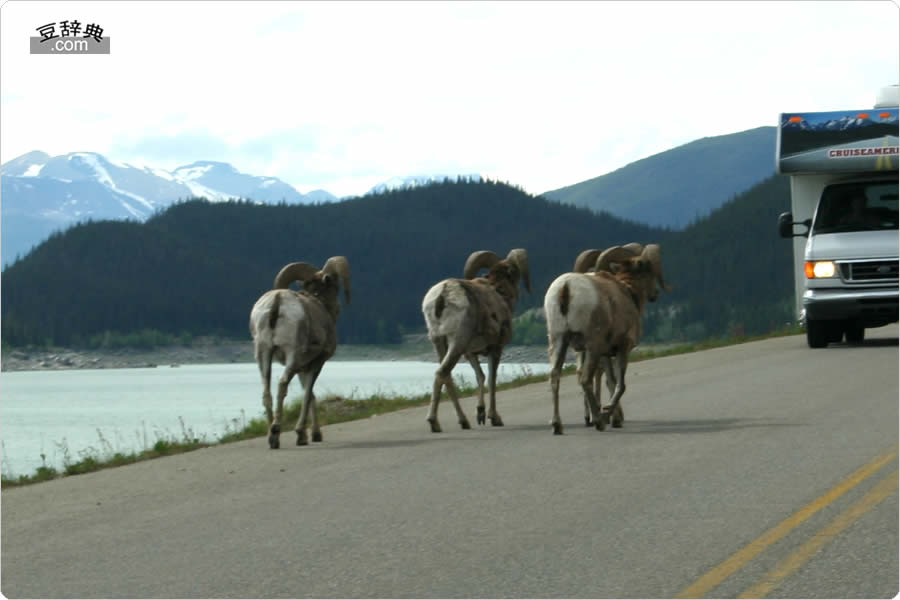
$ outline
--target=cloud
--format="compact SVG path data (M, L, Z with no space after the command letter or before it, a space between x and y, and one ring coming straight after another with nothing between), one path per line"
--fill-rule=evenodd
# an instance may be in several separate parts
M124 161L144 160L166 168L199 160L223 160L246 172L278 177L300 188L360 185L415 173L482 173L538 193L595 177L660 151L704 137L775 124L780 111L832 110L871 106L878 87L896 82L898 68L898 31L896 5L884 2L506 2L502 3L296 2L166 2L103 3L11 2L3 5L0 42L1 153L4 161L36 148L53 154L90 149ZM27 39L38 25L70 17L102 23L112 42L108 56L29 56Z

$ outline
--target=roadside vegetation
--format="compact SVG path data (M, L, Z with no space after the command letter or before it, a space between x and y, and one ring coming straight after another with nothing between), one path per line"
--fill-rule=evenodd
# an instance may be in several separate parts
M115 452L112 446L98 429L98 444L80 452L77 461L70 453L64 442L56 444L63 456L63 468L58 469L45 463L30 475L8 476L4 473L0 479L0 486L5 489L116 467L222 444L255 438L267 435L267 423L261 415L248 421L235 419L219 439L209 440L196 436L192 430L181 421L181 432L177 434L157 434L157 439L151 444L145 437L143 450L130 453ZM318 401L319 424L326 425L362 419L407 408L425 406L430 402L430 392L415 396L401 396L378 394L359 399L330 394ZM700 351L766 339L801 334L803 329L794 325L766 335L707 340L702 342L674 345L664 349L636 350L629 360L633 362ZM533 374L523 365L521 374L510 381L497 385L498 392L548 380L545 374ZM301 403L299 397L286 405L282 423L292 424L299 418ZM457 382L461 397L468 397L477 393L477 388ZM564 374L574 374L574 364L564 368ZM448 399L445 392L441 400Z

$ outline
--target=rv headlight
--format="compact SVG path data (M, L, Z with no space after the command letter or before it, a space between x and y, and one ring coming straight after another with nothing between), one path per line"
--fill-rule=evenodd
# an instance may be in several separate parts
M807 261L805 264L805 274L808 279L819 278L833 278L836 274L836 269L833 261Z

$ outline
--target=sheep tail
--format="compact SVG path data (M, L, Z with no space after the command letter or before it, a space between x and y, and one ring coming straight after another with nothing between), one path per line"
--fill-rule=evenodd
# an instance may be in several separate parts
M566 282L558 293L557 299L560 312L563 316L566 316L568 311L571 297L568 284Z
M441 316L446 306L446 302L442 293L437 299L435 303L434 312L436 319L440 319Z
M268 324L270 329L274 330L275 328L279 313L281 298L281 294L277 293L271 306L269 312L269 320Z

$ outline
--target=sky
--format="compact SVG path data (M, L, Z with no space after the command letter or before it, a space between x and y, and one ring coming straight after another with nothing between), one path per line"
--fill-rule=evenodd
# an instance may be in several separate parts
M171 169L200 160L226 161L243 173L280 178L305 193L322 188L338 196L357 195L392 177L434 174L480 174L538 194L603 175L635 161L705 137L776 125L780 113L872 108L877 91L900 80L900 7L892 0L855 1L549 2L215 2L101 2L8 0L0 6L0 163L37 149L52 155L88 151L134 165ZM109 55L31 55L29 41L42 25L66 20L99 25L110 42Z

